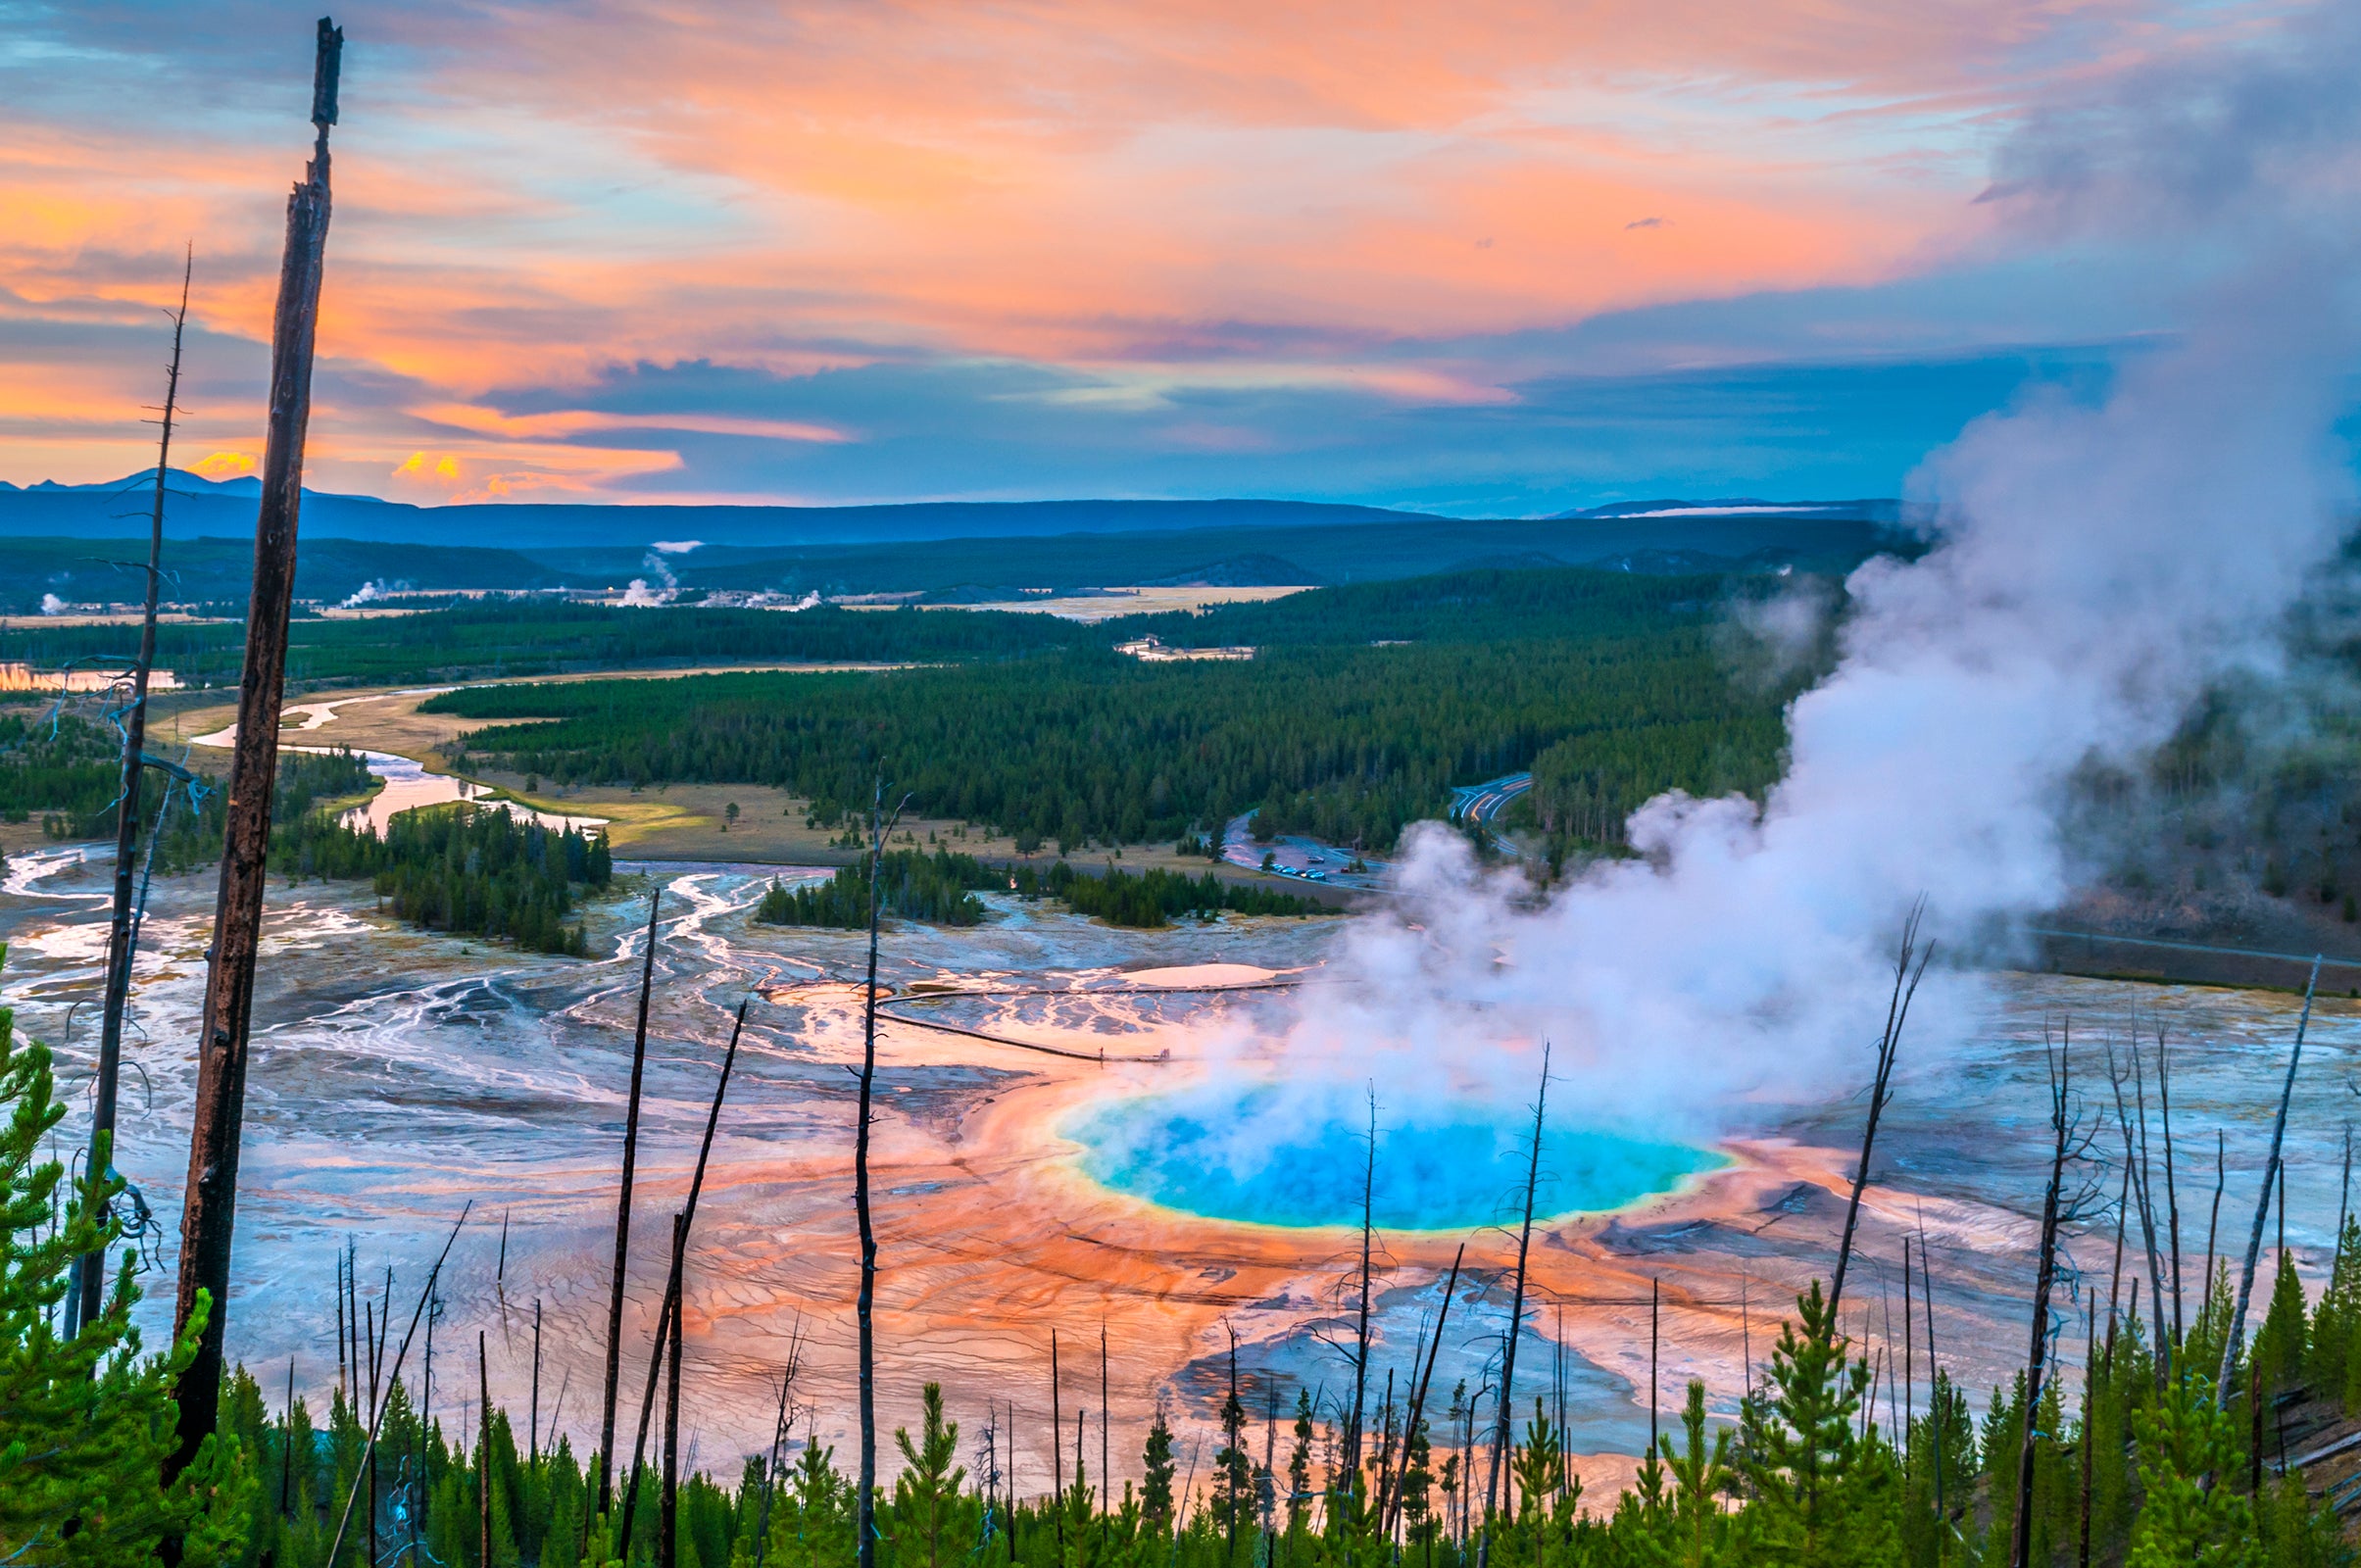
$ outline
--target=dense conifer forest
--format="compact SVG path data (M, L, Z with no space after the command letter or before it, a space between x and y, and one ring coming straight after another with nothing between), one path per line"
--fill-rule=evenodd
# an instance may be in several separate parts
M1408 822L1441 813L1451 787L1549 761L1543 821L1593 843L1619 844L1622 813L1667 787L1706 793L1763 788L1780 770L1785 690L1733 678L1719 624L1719 580L1573 571L1487 572L1334 589L1187 617L1142 617L1170 643L1260 646L1253 662L1142 663L1096 645L1003 662L839 676L713 675L661 683L625 681L467 689L432 699L430 710L501 722L468 737L469 752L565 783L745 782L774 785L810 801L819 822L839 821L884 775L911 794L912 809L1014 834L1021 851L1181 839L1259 807L1255 829L1384 850Z
M576 911L577 891L602 892L613 878L608 837L522 820L504 809L458 804L402 811L390 818L383 838L315 813L273 833L271 869L291 878L372 879L382 906L399 917L431 930L507 939L529 951L581 956L588 951Z
M1303 916L1330 912L1294 895L1225 883L1209 871L1196 878L1158 867L1136 875L1109 864L1102 873L1082 873L1061 859L1045 870L1029 865L1010 870L987 865L971 857L939 849L930 857L917 850L887 851L880 858L879 906L881 914L957 927L978 924L988 913L976 891L1006 891L1026 899L1049 898L1113 925L1137 928L1165 927L1175 915L1212 916L1223 910L1261 915ZM857 929L866 927L869 912L868 872L865 864L846 867L818 886L785 887L774 878L752 917L762 923Z
M337 806L372 794L377 784L362 758L346 751L282 751L278 756L269 866L289 879L372 880L386 909L426 929L513 940L529 951L579 956L585 952L575 890L603 891L612 879L611 854L606 836L557 831L496 811L460 807L398 812L384 837L340 824ZM72 840L113 836L121 742L110 728L68 713L33 724L16 714L0 721L0 798L19 821L38 805L51 838ZM171 876L213 864L221 858L225 807L218 776L200 772L190 780L150 782L155 870Z
M1080 628L1047 615L998 612L861 611L823 605L801 612L670 607L658 611L528 600L476 602L421 613L359 619L297 618L286 669L289 682L346 685L552 673L570 669L795 661L885 662L1004 657L1073 643ZM224 686L237 681L245 639L241 622L161 625L156 662L185 685ZM27 660L41 665L104 659L129 648L136 635L113 626L43 626L37 623L0 629L0 660Z

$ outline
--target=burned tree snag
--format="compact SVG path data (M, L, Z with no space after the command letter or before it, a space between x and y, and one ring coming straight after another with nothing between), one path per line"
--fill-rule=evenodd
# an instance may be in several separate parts
M651 894L620 1171L598 1469L598 1513L609 1513L612 1507L613 1461L623 1311L639 1116L641 1106L647 1032L662 888Z
M857 1568L875 1568L876 1437L874 1348L874 1302L877 1250L873 1223L869 1172L869 1156L876 1052L882 850L908 802L908 796L889 818L882 810L883 787L877 781L870 816L866 982L863 1010L863 1057L859 1082L855 1151L855 1203L859 1236L860 1269L857 1307L861 1449L857 1511ZM1053 1452L1061 1439L1053 1430Z
M2033 1304L2016 1490L2016 1505L2010 1559L2016 1568L2030 1568L2039 1411L2043 1390L2042 1377L2048 1361L2049 1312L2060 1225L2077 1217L2082 1207L2079 1198L2062 1192L2067 1164L2078 1155L2079 1135L2070 1101L2070 1042L2062 1042L2052 1065L2051 1119L2054 1136L2052 1160L2044 1196Z
M490 1437L492 1410L488 1389L488 1358L485 1333L478 1330L479 1404L477 1477L480 1536L478 1564L492 1564L492 1473Z
M316 329L330 208L328 130L335 121L342 33L324 17L318 23L313 119L317 139L306 176L290 197L273 334L269 417L236 732L228 777L223 850L200 1036L174 1319L176 1337L202 1314L199 1346L176 1382L178 1448L166 1465L167 1479L177 1476L216 1428L221 1383L248 1049L285 668Z
M166 487L194 252L184 262L183 289L175 318L150 515L151 526L140 644L123 720L112 909L90 1144L84 1170L94 1204L103 1210L117 1115L123 1024L131 975L134 903L133 870L137 841L149 682L155 658ZM103 1250L77 1257L66 1304L66 1338L99 1314L105 1262Z
M1503 1351L1500 1391L1497 1402L1497 1428L1491 1456L1485 1501L1485 1515L1478 1546L1478 1568L1490 1568L1490 1518L1498 1504L1501 1466L1512 1438L1514 1362L1521 1329L1538 1173L1545 1127L1549 1047L1545 1043L1540 1088L1536 1103L1510 1317Z
M2240 1349L2257 1263L2272 1203L2274 1184L2279 1171L2289 1103L2300 1061L2322 960L2315 956L2276 1115L2268 1154L2262 1175L2260 1196L2245 1254L2229 1330L2225 1338L2216 1390L2218 1407L2226 1410L2230 1396L2229 1383Z
M1855 1235L1863 1193L1869 1179L1874 1144L1882 1113L1891 1097L1891 1080L1909 1007L1935 949L1931 941L1922 952L1916 943L1924 909L1923 900L1906 917L1896 957L1888 1017L1877 1048L1872 1089L1859 1164L1855 1171L1828 1297L1826 1321L1833 1333Z
M1348 1490L1358 1486L1365 1415L1365 1396L1369 1359L1373 1229L1373 1202L1376 1127L1376 1102L1372 1084L1368 1101L1368 1124L1359 1266L1359 1288L1355 1334L1353 1396L1350 1421L1346 1429L1342 1472Z

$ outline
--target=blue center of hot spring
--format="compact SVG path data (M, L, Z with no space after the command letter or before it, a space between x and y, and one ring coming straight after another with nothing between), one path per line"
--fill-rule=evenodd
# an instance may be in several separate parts
M1354 1116L1349 1100L1320 1103L1273 1087L1211 1086L1093 1106L1060 1129L1084 1148L1080 1167L1104 1186L1178 1210L1210 1218L1287 1227L1358 1226L1369 1155L1366 1108ZM1394 1115L1379 1107L1371 1211L1376 1227L1388 1230L1456 1230L1515 1219L1521 1206L1529 1156L1530 1113L1457 1102ZM1686 1177L1726 1163L1721 1155L1689 1146L1558 1123L1552 1118L1544 1135L1535 1211L1538 1218L1606 1211L1677 1187Z

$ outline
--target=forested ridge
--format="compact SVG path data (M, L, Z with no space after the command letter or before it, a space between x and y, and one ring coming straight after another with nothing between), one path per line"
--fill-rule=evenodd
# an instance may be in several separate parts
M694 608L625 609L536 600L483 601L432 612L359 619L296 618L291 627L286 678L292 683L364 684L556 673L568 670L754 662L885 662L1001 657L1073 643L1081 628L1046 615L997 612L859 611L824 605L800 612ZM237 622L160 625L156 662L186 686L234 684L243 659L244 627ZM115 626L45 626L37 623L0 628L0 660L26 660L43 666L121 654L127 668L137 630Z
M1046 614L996 610L862 610L823 604L801 612L683 607L633 609L534 599L483 599L418 613L357 619L298 617L292 626L287 678L294 683L357 684L738 662L938 662L1015 657L1055 649L1101 648L1151 633L1176 643L1307 644L1381 640L1468 640L1547 634L1547 623L1599 635L1618 625L1640 631L1667 612L1693 612L1723 598L1738 579L1550 568L1531 571L1482 570L1321 589L1269 602L1219 606L1201 612L1125 615L1087 625ZM121 626L33 623L0 627L0 660L25 660L44 667L128 656L136 631ZM156 662L185 684L224 685L236 680L245 637L241 623L161 624Z
M1175 644L1265 640L1253 662L1145 664L1095 646L984 664L825 677L756 674L468 689L431 699L427 710L488 719L556 719L488 727L466 738L467 748L514 769L567 783L748 782L773 785L809 801L825 823L866 799L881 775L911 794L912 810L1015 834L1021 848L1174 840L1258 807L1257 832L1298 832L1377 850L1391 845L1405 823L1440 813L1451 786L1530 766L1551 747L1550 821L1580 822L1608 844L1619 838L1621 812L1578 812L1572 803L1603 800L1627 809L1667 787L1709 793L1762 788L1780 771L1784 692L1733 680L1716 628L1717 581L1571 571L1477 574L1345 588L1193 616L1142 618Z
M1110 864L1101 873L1083 873L1061 859L1046 870L1028 865L1009 870L987 864L972 857L938 849L932 857L915 850L889 851L879 858L877 901L880 914L958 927L979 924L988 912L975 892L1005 891L1027 900L1050 898L1115 926L1160 928L1182 913L1208 918L1224 910L1258 915L1307 916L1332 912L1294 895L1224 882L1209 871L1195 878L1160 867L1135 875ZM789 888L774 877L751 917L761 923L859 929L869 919L869 865L864 863L840 869L824 883Z

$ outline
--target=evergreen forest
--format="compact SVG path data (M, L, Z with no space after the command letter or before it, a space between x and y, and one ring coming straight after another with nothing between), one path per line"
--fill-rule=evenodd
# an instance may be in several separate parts
M1050 898L1114 926L1160 928L1180 914L1209 918L1224 910L1256 915L1306 916L1331 912L1295 895L1224 882L1210 871L1194 878L1159 867L1136 875L1108 864L1103 873L1082 873L1061 859L1045 870L1028 865L1006 871L967 856L939 849L930 857L917 850L886 851L879 858L879 912L884 915L957 927L978 924L987 913L975 891L1006 891L1025 899ZM869 917L869 872L865 863L842 868L824 883L790 888L773 879L752 916L761 923L864 929Z
M494 721L466 739L467 753L561 783L741 782L772 785L810 802L818 822L839 822L888 777L925 816L976 822L1014 837L1020 852L1183 840L1254 808L1257 834L1301 833L1369 851L1390 848L1407 823L1443 813L1453 786L1549 763L1537 806L1563 845L1620 846L1623 814L1661 790L1760 791L1782 766L1786 687L1734 679L1720 614L1722 580L1566 570L1490 571L1332 589L1187 615L1102 624L1098 643L1002 661L839 675L718 674L664 682L616 681L470 688L432 698L429 710ZM1116 634L1156 630L1175 645L1235 643L1262 649L1252 662L1144 663L1110 652Z

